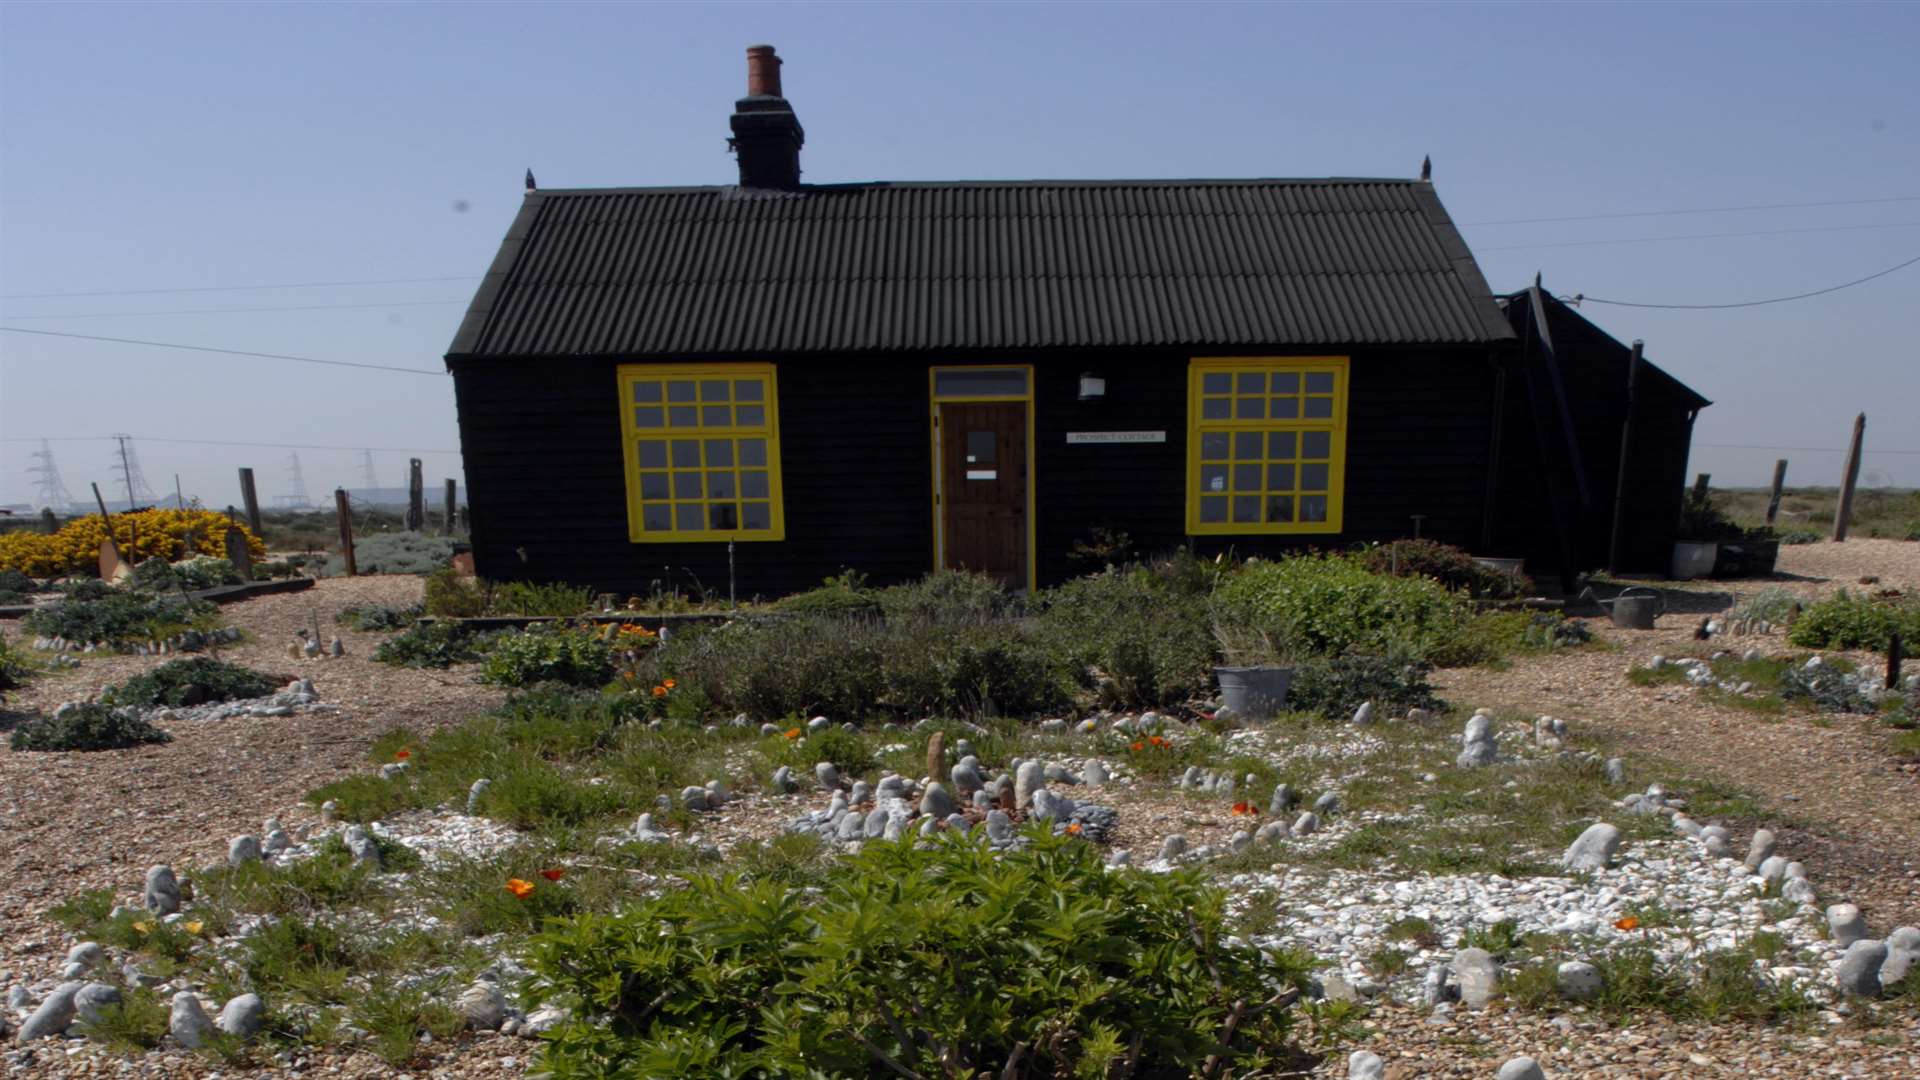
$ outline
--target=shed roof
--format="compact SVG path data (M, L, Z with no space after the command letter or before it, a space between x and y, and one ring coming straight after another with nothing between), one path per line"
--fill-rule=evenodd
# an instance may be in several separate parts
M1074 181L895 183L808 186L789 191L718 187L545 190L529 193L449 350L449 357L647 356L1169 345L1234 347L1489 343L1514 337L1475 262L1428 182L1378 179Z
M1541 294L1547 314L1548 331L1558 340L1570 340L1575 337L1600 347L1620 367L1623 379L1631 349L1558 297L1544 290ZM1642 374L1658 392L1669 393L1682 409L1697 410L1711 405L1712 401L1642 355ZM1519 336L1532 331L1528 305L1529 290L1522 290L1499 297L1497 301Z

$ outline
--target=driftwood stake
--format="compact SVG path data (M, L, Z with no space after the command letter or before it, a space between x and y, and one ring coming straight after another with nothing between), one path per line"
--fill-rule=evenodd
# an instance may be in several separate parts
M241 467L238 471L240 485L247 526L256 537L263 536L263 530L253 471L250 467Z
M1865 413L1860 413L1855 420L1838 504L1835 515L1832 537L1833 541L1840 542L1846 539L1849 525L1855 489L1860 471L1865 421Z
M1896 690L1899 686L1904 656L1902 636L1897 631L1890 636L1886 665L1885 688L1890 691Z
M928 740L926 761L927 769L927 775L930 781L940 781L943 775L942 768L944 761L944 736L943 732L935 731Z
M457 503L457 487L456 480L452 478L446 478L444 485L444 503L443 526L445 535L452 536L455 532Z
M421 459L412 458L409 465L408 501L406 513L406 527L409 531L418 532L423 530L425 516L424 503L424 485Z
M1772 479L1770 494L1765 516L1765 524L1771 528L1776 522L1782 496L1782 491L1788 465L1788 459L1777 459Z
M350 502L348 494L344 488L337 488L335 494L338 523L346 576L351 577L357 574L353 537Z

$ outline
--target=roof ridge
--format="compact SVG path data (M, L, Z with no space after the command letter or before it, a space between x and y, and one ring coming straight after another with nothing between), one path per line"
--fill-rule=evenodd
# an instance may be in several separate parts
M922 190L1006 188L1197 187L1412 185L1428 183L1417 179L1394 177L1326 177L1123 178L1107 179L1056 179L900 181L894 180L852 181L802 185L796 189L759 189L728 185L636 185L603 187L543 188L527 193L531 197L597 195L735 193L770 199L790 198L808 194L860 190Z

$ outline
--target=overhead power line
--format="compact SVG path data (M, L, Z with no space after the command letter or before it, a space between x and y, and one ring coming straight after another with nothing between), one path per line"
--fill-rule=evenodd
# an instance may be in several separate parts
M1920 262L1920 255L1899 264L1866 276L1830 287L1794 295L1742 302L1711 304L1678 304L1625 302L1576 294L1572 299L1575 304L1588 302L1627 307L1684 310L1731 309L1761 306L1803 299L1832 293L1883 277Z
M1920 221L1822 226L1780 229L1648 237L1566 241L1480 247L1475 251L1484 252L1586 246L1596 246L1693 240L1848 231L1863 231L1920 226Z
M264 312L290 312L344 310L417 306L436 306L466 304L468 300L454 299L450 300L402 301L346 304L232 308L220 309L190 309L14 315L5 316L13 320L52 320L76 318L93 318L180 315L195 315Z
M479 274L433 277L288 283L119 290L102 290L9 294L0 294L0 299L36 299L89 296L146 295L182 293L340 287L478 280Z
M1920 195L1868 199L1744 205L1686 209L1609 213L1582 215L1480 221L1458 223L1463 227L1479 227L1568 222L1751 211L1884 204L1920 201Z
M1842 448L1827 448L1741 444L1693 443L1697 447L1777 451L1830 453L1843 454L1849 451ZM1863 449L1864 454L1873 455L1877 454L1911 456L1920 456L1920 450L1894 449L1877 449L1868 447Z
M202 445L272 448L302 450L335 450L357 452L416 453L457 455L461 451L433 448L403 447L374 447L247 441L189 439L146 436L127 436L143 442ZM116 436L9 436L0 439L5 442L56 441L113 441Z
M6 326L0 326L0 331L83 340L136 345L248 357L265 358L322 365L438 376L444 376L444 372L404 367L363 363L193 345L111 337Z

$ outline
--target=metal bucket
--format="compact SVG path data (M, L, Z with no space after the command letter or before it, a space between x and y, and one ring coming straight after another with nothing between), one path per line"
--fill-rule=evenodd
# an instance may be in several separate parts
M1632 596L1622 595L1611 602L1611 619L1615 626L1629 629L1650 630L1654 628L1659 600L1657 596Z
M1290 667L1268 666L1248 666L1244 667L1216 667L1214 671L1220 688L1223 703L1237 714L1247 719L1267 719L1283 710L1294 669Z
M1673 580L1689 580L1706 576L1712 573L1720 545L1714 542L1684 542L1675 543L1670 575Z

